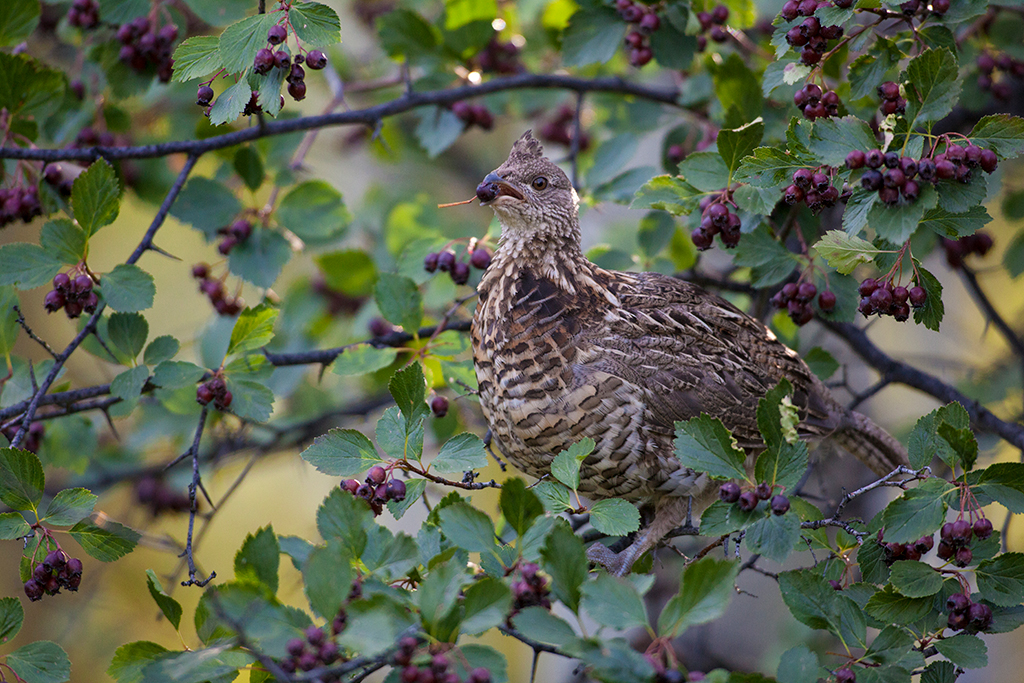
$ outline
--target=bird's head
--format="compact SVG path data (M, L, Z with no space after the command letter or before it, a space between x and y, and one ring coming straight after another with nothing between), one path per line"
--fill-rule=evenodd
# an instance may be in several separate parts
M514 144L507 160L493 172L489 173L477 187L477 195L482 205L489 206L496 212L504 232L514 231L524 238L526 234L558 230L573 232L577 229L578 197L569 179L561 169L544 156L541 144L527 131Z

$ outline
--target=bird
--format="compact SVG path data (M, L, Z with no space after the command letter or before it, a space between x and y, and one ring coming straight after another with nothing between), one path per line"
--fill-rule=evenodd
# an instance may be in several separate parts
M472 351L482 411L497 449L519 470L538 479L549 475L554 456L589 436L596 446L581 464L579 492L590 499L623 498L655 512L627 549L615 553L599 542L587 548L588 558L614 574L627 575L635 561L688 518L695 501L708 503L718 486L708 475L685 468L674 453L675 423L704 414L720 419L749 456L764 448L756 423L757 402L783 379L791 383L799 417L798 436L813 443L828 437L882 476L909 462L901 443L865 416L842 406L796 352L786 346L763 324L724 299L682 279L658 273L605 270L588 260L582 251L578 196L567 174L544 155L541 143L528 130L515 142L506 161L478 184L477 198L496 213L501 230L497 248L477 287L479 297L471 325Z

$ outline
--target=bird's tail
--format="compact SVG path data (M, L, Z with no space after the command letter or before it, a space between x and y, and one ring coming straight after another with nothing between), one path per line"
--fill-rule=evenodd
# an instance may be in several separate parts
M843 424L833 435L833 440L840 446L852 454L869 467L872 471L881 476L890 473L898 467L909 465L908 454L903 445L886 431L862 414L851 411L846 417Z

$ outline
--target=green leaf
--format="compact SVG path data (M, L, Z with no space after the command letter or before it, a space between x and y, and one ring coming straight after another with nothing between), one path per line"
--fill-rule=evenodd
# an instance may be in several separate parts
M868 601L865 606L866 613L884 623L908 624L917 621L931 612L934 599L930 597L920 598L910 598L897 593L891 586L887 586L881 590L877 591Z
M416 592L416 600L420 608L420 613L429 634L437 636L441 623L456 604L462 589L471 580L464 567L454 562L446 562L432 568L429 575Z
M14 308L19 302L18 296L14 287L9 285L0 286L0 357L9 358L20 331L20 326L17 320L18 315Z
M552 481L541 481L534 485L532 489L541 501L545 509L549 512L556 514L576 508L571 502L571 491L565 486L560 483Z
M992 220L985 207L976 205L961 213L951 213L942 207L938 207L927 210L924 214L920 226L930 229L940 235L954 239L973 234Z
M464 612L460 629L463 634L478 635L504 623L511 607L512 595L508 587L501 581L492 577L483 577L464 590L465 598L463 604Z
M1003 255L1003 265L1012 278L1018 278L1024 271L1024 231L1017 234L1010 243Z
M50 526L71 526L91 514L98 497L86 489L82 488L68 488L58 492L49 503L45 512L42 517Z
M661 636L677 636L689 627L714 620L723 614L734 592L734 584L739 568L738 562L705 557L689 565L683 570L680 581L679 592L668 601L658 619L658 631Z
M534 492L527 489L522 479L517 477L507 479L503 482L500 495L500 509L506 521L521 538L530 527L535 519L543 515L544 508L540 500Z
M391 347L377 348L369 344L358 344L347 348L336 359L331 368L335 374L346 376L367 374L382 369L391 365L397 356L398 350Z
M731 435L718 418L713 418L703 413L687 421L676 421L675 454L683 465L700 472L705 472L716 478L745 480L747 475L744 465L746 454L737 447Z
M209 121L213 126L218 126L236 119L241 116L246 106L251 99L252 91L247 79L242 78L218 95L210 110ZM221 37L222 42L226 32Z
M814 124L810 138L810 151L817 159L819 163L835 167L842 167L848 154L854 150L863 150L876 148L878 143L868 124L855 116L818 119Z
M420 499L424 492L426 487L426 480L420 479L412 479L406 481L406 495L404 500L400 502L390 501L387 504L388 509L395 519L401 519L408 510Z
M176 202L172 205L171 214L180 221L187 223L204 233L208 242L218 238L218 230L230 224L242 210L241 204L233 192L225 185L212 179L201 177L193 177L180 193Z
M118 313L111 314L108 322L107 329L109 341L129 358L134 360L143 349L148 336L149 328L148 323L144 317L137 313Z
M969 211L971 207L979 205L986 199L988 191L988 183L986 174L973 172L968 183L957 181L945 181L937 186L938 205L950 213L961 213Z
M698 207L702 193L697 189L680 178L663 175L651 178L636 192L636 196L631 205L632 209L655 209L668 211L674 215L689 214Z
M1007 114L997 114L982 117L974 127L969 136L973 143L984 148L992 149L1001 158L1006 159L1015 157L1024 152L1024 119Z
M795 514L787 514L781 515L769 514L747 528L745 540L750 550L776 562L783 562L793 550L800 538L800 521Z
M932 596L941 590L943 581L942 576L932 567L926 563L918 561L897 561L890 567L890 580L894 588L906 597L917 598Z
M840 364L829 352L820 347L813 347L805 354L804 359L808 366L820 380L827 380L834 375L839 368Z
M1024 512L1024 463L1015 463L1006 462L993 464L981 472L980 482L977 486L972 487L972 492L976 495L985 495L1007 508L1010 512L1019 514Z
M161 335L153 340L146 348L143 358L145 364L150 365L157 365L174 357L180 348L180 344L177 339L170 335Z
M414 281L408 277L387 273L381 273L374 288L374 296L383 317L388 321L396 325L401 325L405 331L411 334L417 334L423 315L423 304L421 295Z
M83 230L67 219L55 219L44 224L40 234L40 244L46 252L63 263L70 265L75 265L85 260L87 251L87 237Z
M193 36L185 40L178 45L173 54L173 82L185 82L195 78L205 76L219 70L223 66L219 46L219 36Z
M126 370L115 377L110 384L110 393L128 402L130 402L138 398L149 376L148 369L144 366L140 365Z
M7 512L5 513L0 513L0 540L13 540L32 534L31 528L20 513L16 512Z
M229 74L237 74L251 69L258 50L266 45L268 28L278 22L279 16L276 12L251 16L229 26L222 32L218 42L221 62ZM224 121L214 122L211 112L211 122L216 125ZM243 83L246 79L241 79L238 83ZM247 92L246 101L250 98ZM244 88L250 87L246 83Z
M122 646L117 649L106 673L120 683L140 683L143 677L142 670L150 664L170 654L168 650L162 646L148 641L136 641Z
M765 226L760 226L753 232L744 236L736 250L734 265L752 268L751 277L751 285L755 287L767 287L783 281L791 274L798 261L780 242L770 235Z
M13 45L30 36L38 24L40 16L40 3L36 0L6 0L4 12L0 14L0 45L5 46Z
M324 48L341 42L340 27L340 20L334 9L323 4L315 2L294 3L288 13L289 21L298 39L308 48Z
M371 526L366 549L360 559L367 570L383 580L387 580L404 576L415 566L419 563L419 552L415 540L403 532L393 536L390 531L383 526L376 525Z
M26 450L11 448L1 448L0 453L0 501L14 510L36 510L41 500L45 482L42 466L38 456Z
M979 563L976 572L978 587L984 599L989 601L996 605L1005 607L1017 605L1024 601L1024 553L1015 552L1003 554L993 559Z
M817 165L814 157L797 153L776 147L759 147L753 151L752 155L743 159L734 177L735 180L766 188L775 188L790 184L792 180L792 174L799 169Z
M24 611L19 600L14 597L5 597L0 599L0 644L6 643L17 635L21 628L24 620Z
M958 429L947 423L937 424L937 432L951 447L957 458L956 463L966 470L972 469L977 459L978 451L978 443L973 433L969 427Z
M358 498L336 486L324 500L317 512L317 527L322 537L329 542L333 539L340 540L354 558L361 557L367 542L367 529L374 525L372 513L365 501Z
M553 579L551 588L555 596L574 613L578 611L581 594L581 586L587 578L588 570L588 561L581 541L564 521L558 519L549 533L541 551L543 567Z
M635 531L639 528L640 520L639 512L635 506L626 500L612 498L599 501L590 508L590 521L594 528L604 534L612 536L621 536Z
M16 285L20 290L31 289L49 283L61 267L61 263L42 248L34 244L20 243L11 243L0 247L0 285Z
M266 304L261 304L254 308L247 308L240 314L233 327L226 355L238 353L243 353L261 348L270 342L274 336L273 327L278 315L278 310Z
M314 259L322 272L329 287L354 297L365 296L371 294L374 282L377 278L377 271L374 262L366 252L360 250L351 249L326 253L318 256Z
M744 62L738 54L731 53L719 62L708 62L713 77L714 92L722 109L726 113L725 122L726 127L734 128L753 120L762 115L764 102L759 79Z
M456 142L466 128L466 124L450 110L442 107L424 108L419 114L420 121L415 130L416 138L427 153L429 158L434 158L443 152Z
M26 683L61 683L70 679L71 663L65 651L56 643L49 641L37 641L23 646L7 655L6 664Z
M426 416L429 410L425 401L425 380L422 367L417 361L394 374L389 383L389 390L406 420L409 425L413 425Z
M906 492L887 506L882 514L882 524L885 528L885 538L886 542L906 543L914 541L926 534L933 533L943 522L946 509L945 495L952 486L943 480L929 479L916 488Z
M849 77L851 88L851 99L859 99L875 94L878 84L886 80L887 72L895 68L903 55L892 42L884 38L878 38L870 53L861 55L851 62L849 68Z
M842 225L847 234L857 235L868 225L869 215L879 201L878 193L862 189L858 187L853 192L843 213Z
M88 521L80 521L69 530L70 534L92 558L105 562L109 562L120 558L132 551L140 538L140 534L129 528L112 521L106 521L102 528Z
M590 64L607 62L613 57L621 44L627 28L617 13L609 8L599 6L580 9L571 17L562 39L562 61L567 66L585 66Z
M460 502L443 508L439 512L441 532L455 545L469 552L489 553L493 551L496 545L494 527L489 517L481 511L465 503Z
M714 152L697 152L687 156L679 165L679 174L687 183L704 192L715 192L720 190L728 184L730 178L729 169L721 156Z
M439 472L444 473L462 472L481 468L487 466L487 457L484 451L483 443L479 437L470 433L461 433L448 440L441 448L438 454L431 462L431 467Z
M17 55L0 53L0 74L4 75L0 83L0 109L7 109L10 116L27 117L32 116L41 121L57 108L64 99L66 78L60 71L45 67L42 63L26 55Z
M331 429L327 433L316 438L312 444L302 452L301 456L318 470L328 475L347 477L358 474L383 461L368 438L360 432L350 429Z
M764 124L759 118L741 127L733 130L720 130L717 139L718 151L730 174L734 173L740 166L742 160L753 152L762 139L764 131Z
M915 232L924 215L925 211L934 207L939 200L939 195L930 183L925 183L921 188L919 196L915 202L895 205L888 205L879 201L874 203L868 212L868 222L875 231L878 236L894 244L901 244L911 237Z
M913 651L915 638L905 630L895 625L890 625L883 628L873 641L869 650L865 655L871 662L881 665L893 665L908 670L923 666L924 658L921 653Z
M858 264L870 263L876 254L883 253L869 242L855 235L851 235L841 230L832 230L825 233L819 241L814 245L814 249L834 268L842 274L851 274Z
M238 148L234 155L233 166L236 172L250 190L255 191L262 185L265 175L262 159L258 151L252 145L245 145Z
M974 669L985 668L988 664L987 648L983 640L976 635L961 633L950 638L935 640L933 644L939 653L957 665L966 669Z
M214 4L206 0L186 0L186 5L204 21L214 26L219 27L243 19L252 9L252 4L247 0L220 0Z
M489 24L498 13L497 0L445 0L445 28L448 32L476 21L486 20Z
M105 301L114 311L129 312L136 312L152 307L155 294L155 284L152 276L134 264L119 264L110 272L103 276L102 283L102 293Z
M247 580L261 583L267 587L272 594L276 594L278 587L278 572L281 549L271 526L260 528L255 534L248 534L234 559L234 570L236 580L242 581Z
M958 676L955 665L948 661L940 660L931 662L921 676L920 683L955 683Z
M576 640L577 636L569 624L542 607L537 606L524 609L512 618L513 623L517 630L523 633L529 633L531 638L543 643L558 646L563 646Z
M274 284L283 267L291 259L292 251L287 240L276 231L265 229L257 229L249 238L231 250L229 261L230 271L258 287L269 288Z
M580 481L580 469L584 460L593 451L595 444L593 439L586 437L558 454L551 463L551 473L556 480L573 490L579 489Z
M406 57L414 61L423 56L435 52L440 42L440 31L418 14L407 9L400 8L388 12L377 20L377 30L383 49L393 58Z
M281 200L276 212L278 222L303 240L320 242L336 238L342 235L350 223L352 218L343 201L341 194L328 183L318 180L303 182L295 187Z
M776 675L776 680L788 683L816 683L819 679L819 661L817 655L805 645L801 644L786 651L781 656Z
M422 454L423 436L423 422L422 418L409 422L396 406L387 409L378 422L376 428L376 437L378 446L388 455L394 458L410 458L419 460Z
M853 600L834 590L817 570L796 570L784 572L779 575L779 583L783 599L785 603L794 617L811 628L827 630L844 640L848 646L858 646L865 647L866 624L861 610Z
M71 204L75 218L88 238L101 228L113 222L118 217L120 200L120 186L113 168L106 160L100 158L74 180L71 198Z
M157 386L167 389L175 389L195 384L208 372L203 368L191 363L183 361L162 361L154 370L151 382Z
M914 323L923 324L927 329L938 331L944 315L944 305L942 299L942 285L936 277L923 267L918 266L917 271L920 277L915 283L925 289L927 296L924 306L914 309Z
M617 629L627 629L637 627L646 627L648 623L645 605L635 586L626 579L612 576L605 573L597 574L596 580L585 583L581 588L583 609L596 621L602 625Z
M147 586L150 594L165 617L177 631L180 629L180 623L183 610L179 602L167 594L158 578L153 570L147 568L146 572L147 578Z

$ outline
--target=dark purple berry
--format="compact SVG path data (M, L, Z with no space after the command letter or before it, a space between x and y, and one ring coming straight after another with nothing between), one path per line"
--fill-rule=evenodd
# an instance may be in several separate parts
M695 247L699 250L704 250L708 249L712 246L713 236L709 234L699 227L691 232L691 239Z
M438 395L434 397L431 402L431 409L435 416L439 418L443 417L447 414L449 406L449 402L446 397Z
M929 535L930 536L924 536L915 542L915 547L919 552L923 554L931 550L934 545L934 541L933 537Z
M305 640L300 638L291 638L286 645L286 650L291 656L296 657L302 655L305 650Z
M443 272L450 272L456 261L455 253L446 249L438 255L438 269Z
M491 255L487 249L479 247L472 252L470 260L472 266L480 270L484 270L490 265Z
M881 99L886 100L894 100L900 97L900 89L897 83L889 81L878 86L878 94Z
M824 311L827 312L834 310L837 302L837 297L832 291L825 291L820 294L818 300L819 307Z
M745 491L740 496L738 500L738 505L741 510L750 512L755 509L758 503L758 497L754 491Z
M294 100L299 101L305 99L307 87L303 81L294 81L288 84L288 93Z
M387 484L387 498L396 502L402 502L406 496L406 485L403 481L396 479L392 479Z
M978 631L984 631L990 626L993 618L993 614L990 607L981 603L972 603L967 611L967 616L969 620L971 628Z
M872 191L882 188L883 180L882 174L878 171L870 168L861 175L861 184L863 188Z
M726 482L721 485L719 491L719 496L722 501L729 503L734 503L739 500L741 491L739 485L734 482Z
M979 160L979 164L983 171L990 174L994 172L998 165L998 159L996 153L988 149L984 149L980 151Z
M450 275L454 283L460 285L467 283L470 275L470 268L468 263L461 261L457 261L453 266Z
M439 254L431 252L427 254L424 259L424 269L428 272L432 273L436 271L438 267Z
M273 68L275 63L274 54L269 48L261 48L256 53L254 61L254 69L257 74L266 74Z
M963 630L969 623L969 618L966 612L960 611L962 612L951 612L948 617L947 622L948 627L953 630Z
M973 557L973 551L968 547L963 547L956 550L954 560L954 564L961 567L965 567L971 564Z
M273 45L279 45L285 41L287 37L287 29L282 25L277 24L268 29L267 38L268 42Z
M856 683L856 676L853 670L848 667L844 667L835 671L836 683Z
M305 62L312 70L320 70L326 67L327 63L327 57L321 50L312 50L306 55Z
M847 167L852 170L862 168L865 164L866 160L866 156L864 152L860 150L852 150L847 156L845 162Z
M880 167L884 160L884 156L882 152L877 149L867 151L865 163L870 169L876 169Z
M993 531L993 524L989 519L985 518L976 520L972 528L974 536L983 540L989 538Z
M30 601L38 601L43 597L44 591L44 585L34 579L29 579L24 585L24 590L26 595Z
M375 485L383 484L387 478L387 474L384 468L378 465L370 468L367 473L367 483L371 483Z
M953 613L958 613L963 612L969 609L971 602L968 596L961 593L954 593L947 598L946 605L946 611Z
M771 500L771 510L774 515L784 515L790 508L790 500L784 495L775 495Z

